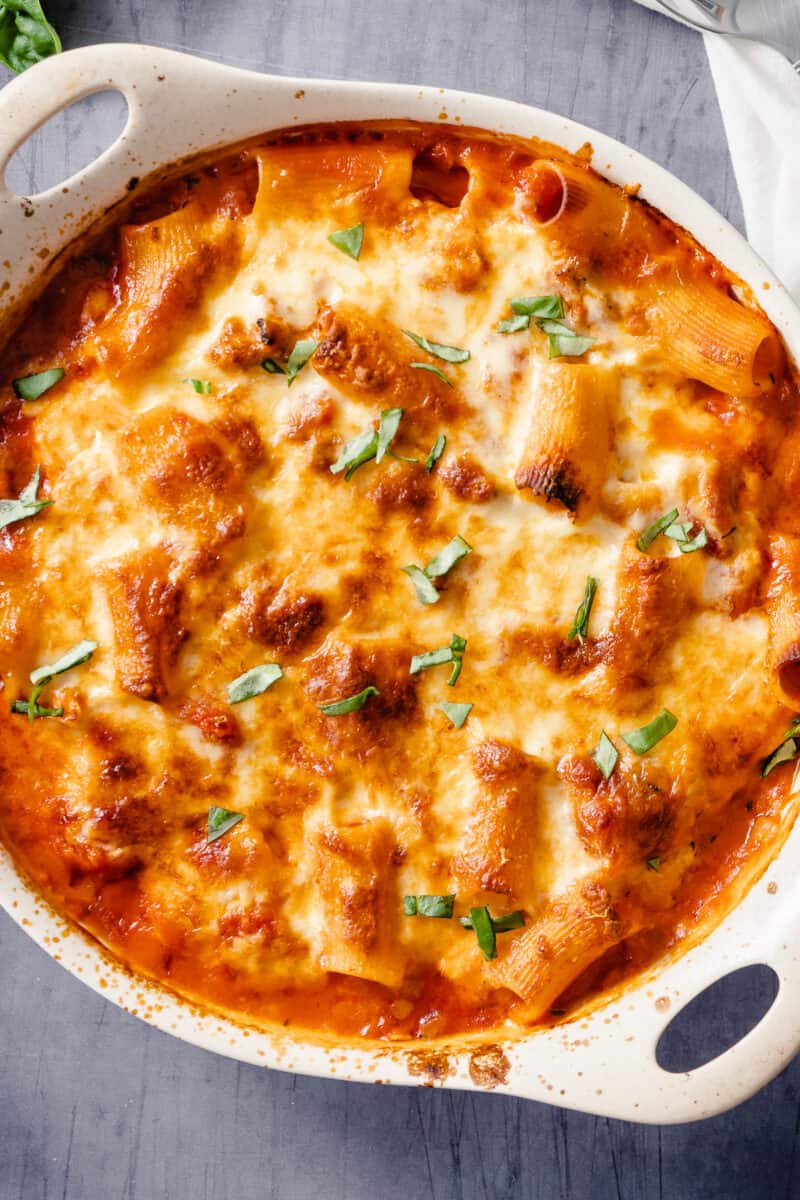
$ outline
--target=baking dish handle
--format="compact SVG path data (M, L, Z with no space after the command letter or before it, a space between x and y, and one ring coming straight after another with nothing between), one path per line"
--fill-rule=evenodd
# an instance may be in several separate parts
M32 258L46 259L79 234L94 217L114 204L134 182L163 164L183 158L195 148L186 143L186 96L191 97L193 125L202 129L202 146L209 149L230 141L230 128L242 129L244 117L252 119L255 133L264 122L264 102L285 97L295 82L233 69L172 51L142 45L106 44L75 49L49 58L25 71L0 91L0 227L16 241L19 279L13 263L4 300L25 286L21 271ZM54 187L30 197L16 196L4 178L12 155L42 124L77 100L103 90L115 90L126 98L129 113L124 130L90 165Z

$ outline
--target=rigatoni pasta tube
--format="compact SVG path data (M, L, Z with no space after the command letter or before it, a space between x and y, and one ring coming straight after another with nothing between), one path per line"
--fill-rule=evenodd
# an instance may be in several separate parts
M609 458L613 442L613 416L617 385L616 373L587 365L556 363L548 363L529 406L529 421L515 476L516 487L544 501L560 504L571 513L585 515L596 507L601 487L607 475Z
M547 1011L562 992L600 956L623 939L626 931L615 910L608 892L600 883L592 880L553 900L536 920L512 940L504 937L498 940L498 958L487 967L487 974L495 985L508 988L526 1002L526 1019L535 1020Z
M768 662L780 694L786 703L796 709L800 708L800 538L792 536L776 536L770 542L772 569L768 594L769 639Z
M318 964L325 970L375 981L391 987L397 987L403 978L404 963L391 932L396 928L396 906L388 903L387 893L391 878L390 861L396 844L389 821L378 819L338 828L325 827L317 834L314 847L314 876L321 901L323 919L317 929Z
M757 396L772 388L784 372L784 355L777 332L764 316L746 307L709 282L683 280L676 273L669 281L656 287L648 312L651 329L657 338L668 367L690 378L696 379L723 393L747 398Z

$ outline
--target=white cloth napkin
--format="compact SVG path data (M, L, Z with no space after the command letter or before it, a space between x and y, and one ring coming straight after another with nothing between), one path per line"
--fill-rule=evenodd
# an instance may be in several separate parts
M742 204L749 241L800 303L800 156L796 149L800 140L800 77L776 50L751 42L709 34L704 39L720 106ZM663 13L653 0L638 0L642 5Z

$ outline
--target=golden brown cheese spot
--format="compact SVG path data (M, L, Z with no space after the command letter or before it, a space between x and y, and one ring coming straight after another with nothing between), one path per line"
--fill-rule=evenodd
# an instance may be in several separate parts
M241 603L246 626L249 636L279 653L292 654L307 648L314 636L324 623L326 615L325 602L321 595L310 593L293 593L284 588L276 589L266 580L256 580L244 590Z
M246 370L260 365L269 354L268 348L270 340L266 339L258 325L247 327L240 317L230 317L224 322L218 338L209 351L209 359L223 369Z
M306 663L308 694L316 705L329 704L356 695L368 687L377 687L379 694L370 697L362 709L339 717L318 716L327 740L333 746L352 751L357 757L372 754L377 746L392 746L392 752L400 756L403 752L403 730L407 730L418 714L417 687L419 676L409 676L410 656L404 648L381 644L374 645L345 643L329 637Z
M559 774L566 782L573 796L576 826L582 841L590 853L600 857L617 858L640 863L664 850L671 834L677 802L672 783L663 773L624 757L609 781L604 780L594 763L588 758L565 759L559 765Z
M172 564L167 552L160 548L148 553L132 556L106 574L106 584L114 628L115 650L115 667L120 686L123 690L144 700L162 700L168 691L168 674L176 659L180 646L188 635L180 620L182 588L170 579Z
M495 485L491 478L469 453L464 453L447 462L438 472L439 477L449 491L458 498L466 501L485 502L493 498L496 490Z
M392 463L383 471L376 475L367 492L369 497L383 513L394 511L405 511L411 514L418 514L430 507L433 499L433 488L430 474L425 469L424 465L399 462Z
M201 537L206 545L220 545L243 534L245 521L241 498L239 475L217 436L201 421L169 407L159 407L147 411L124 428L120 437L120 451L124 468L137 482L143 497L164 519L182 526Z
M265 462L265 449L256 423L251 417L230 413L214 421L213 426L233 448L242 467L246 470L250 470Z
M179 714L181 718L199 729L204 738L209 741L233 747L241 746L243 739L241 731L236 715L228 708L209 696L188 699L179 706Z
M330 425L336 412L335 401L329 396L310 399L292 414L282 429L282 435L292 442L306 442L317 431Z

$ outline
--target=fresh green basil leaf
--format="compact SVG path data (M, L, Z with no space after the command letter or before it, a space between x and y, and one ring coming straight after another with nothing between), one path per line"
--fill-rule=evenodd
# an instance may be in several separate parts
M497 326L497 331L504 334L509 334L529 329L531 318L529 315L519 314L508 318L501 320Z
M460 535L456 535L451 541L428 562L424 569L424 574L430 578L439 578L445 575L462 559L472 552L472 547Z
M31 672L29 676L30 682L35 685L41 683L43 684L54 677L67 671L76 666L88 661L99 645L95 641L83 640L64 654L53 664L40 667Z
M381 414L377 438L375 457L376 463L380 463L396 435L404 412L404 408L385 409Z
M52 500L36 500L40 479L40 469L38 465L32 478L22 491L18 499L0 499L0 529L34 515L52 504Z
M285 369L273 358L265 358L261 364L262 369L269 374L274 374L285 375L286 373Z
M230 830L245 818L243 814L217 806L211 806L208 811L207 826L207 844L211 844Z
M297 341L288 358L286 366L287 385L291 385L298 374L311 358L318 348L318 343L313 337Z
M29 401L38 399L64 378L66 371L62 368L54 368L13 380L13 388L18 398ZM0 4L0 46L2 43L2 13L4 5ZM2 53L0 49L0 59L2 59Z
M336 231L328 235L329 242L353 259L358 260L362 249L364 230L363 221L351 227Z
M344 446L337 461L330 468L331 473L336 474L345 471L345 480L348 481L354 472L363 464L375 458L378 446L378 434L374 429L369 428L354 438Z
M507 932L524 927L524 915L521 911L517 910L497 918L490 916L495 933ZM474 928L471 917L466 917L462 916L459 919L460 924L466 929L470 930Z
M5 0L0 6L0 60L18 74L43 59L61 51L61 41L56 31L46 18L39 0Z
M283 672L279 664L265 664L253 668L243 673L228 685L228 695L229 703L236 704L262 694L276 682L283 677Z
M63 716L64 711L62 707L52 708L43 707L35 703L32 706L28 700L20 699L13 701L11 705L11 712L17 714L23 714L28 716L29 720L33 719L51 717L59 717Z
M212 385L211 381L192 378L188 378L183 381L190 384L195 392L198 394L208 395L212 393Z
M702 549L708 544L708 537L706 529L702 528L692 539L678 543L680 552L686 554Z
M579 357L588 351L595 343L596 339L588 336L579 336L571 332L567 334L554 333L549 335L549 358L566 357Z
M800 737L794 737L791 729L776 749L767 756L762 765L761 777L766 778L776 767L796 758L800 749Z
M447 440L445 434L439 434L436 439L426 459L425 464L426 470L430 473L435 465L441 457L445 449Z
M469 914L473 929L476 935L477 941L485 959L490 960L496 958L496 932L487 906L472 907Z
M438 706L445 714L456 729L461 729L465 723L473 707L473 703L462 703L440 702Z
M414 655L411 660L410 669L409 673L413 675L427 669L453 662L453 652L450 646L426 652L419 655Z
M471 355L469 350L429 341L426 337L414 333L408 330L403 330L404 334L409 338L420 348L439 359L455 364L459 364L469 361Z
M422 604L428 605L436 603L440 600L440 593L423 570L416 565L412 564L401 568L403 572L407 574L413 585L417 597Z
M689 540L690 534L693 527L692 522L679 523L681 522L674 522L662 531L665 536L677 542L685 542Z
M536 296L514 298L510 300L510 306L515 314L542 319L559 319L565 316L563 297L559 294Z
M591 756L604 778L608 780L613 773L619 758L619 754L613 742L604 731L602 731L597 746Z
M587 635L589 618L599 582L596 578L589 576L586 582L584 596L582 601L578 608L571 628L568 634L568 640L577 639L582 644Z
M432 364L417 362L412 362L408 365L414 369L419 369L427 371L435 375L449 387L453 386L452 382L439 368Z
M676 726L679 720L665 707L653 720L646 725L629 733L621 735L626 744L639 755L646 753L671 732Z
M644 532L637 538L636 545L641 552L645 552L656 538L668 528L672 526L677 519L679 514L677 508L673 508L646 528Z
M454 664L448 684L453 687L461 671L463 656L467 643L466 639L453 633L449 646L413 656L410 665L410 674L416 674L423 670L449 663Z
M326 716L338 716L348 714L362 709L370 697L380 695L379 690L373 686L368 686L359 693L355 695L337 702L317 706Z
M648 870L656 873L660 871L660 866L661 864L659 856L652 856L646 860L646 865Z
M404 914L409 915L417 915L431 918L452 919L455 894L443 895L426 895L420 894L415 896L404 896Z

